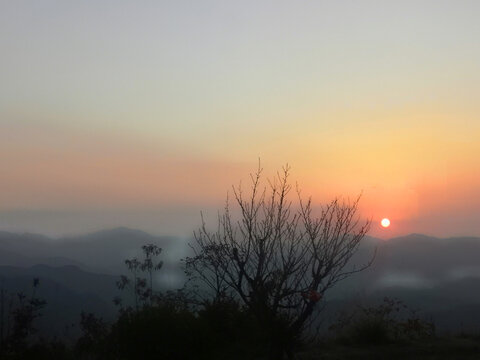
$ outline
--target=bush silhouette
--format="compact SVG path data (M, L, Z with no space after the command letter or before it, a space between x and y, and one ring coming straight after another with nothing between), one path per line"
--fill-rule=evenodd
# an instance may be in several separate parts
M178 360L183 359L209 359L210 339L208 332L195 317L192 313L167 306L145 307L136 312L124 312L113 326L109 338L110 354L119 359L149 359L149 358Z
M41 309L47 304L44 300L37 297L36 292L40 282L38 278L34 278L32 282L32 288L30 296L22 292L15 294L8 293L2 288L0 298L2 312L0 319L0 357L10 356L15 358L15 356L26 357L25 353L29 348L32 335L36 333L35 320L41 316ZM4 313L4 308L7 308L6 317Z
M353 313L342 314L337 324L333 325L330 329L336 331L338 337L345 342L354 342L362 344L383 344L398 341L404 341L424 339L433 337L435 333L435 328L432 322L422 319L418 316L417 312L410 309L401 300L385 297L382 303L371 306L359 306Z

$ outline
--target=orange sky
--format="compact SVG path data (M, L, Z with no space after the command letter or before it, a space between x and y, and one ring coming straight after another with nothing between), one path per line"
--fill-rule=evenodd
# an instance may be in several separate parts
M374 220L371 234L385 238L415 232L441 236L480 235L480 67L480 23L477 18L480 5L476 1L332 2L197 2L181 1L169 3L120 2L114 7L92 1L65 4L51 0L41 5L33 1L0 4L0 96L0 230L37 231L52 234L86 231L117 225L137 226L156 233L189 234L198 223L200 208L215 214L231 185L248 177L260 157L269 175L286 163L292 165L292 176L319 204L337 196L354 197L362 193L361 214ZM392 220L390 229L381 229L377 224L384 216Z
M147 224L137 220L143 216L150 217L152 212L172 210L172 214L180 207L194 209L197 215L201 209L214 214L223 204L227 191L241 180L246 181L250 172L255 170L257 159L250 157L248 161L228 160L228 153L218 157L176 151L164 145L112 133L97 134L49 127L28 127L11 124L3 130L0 146L4 171L0 174L1 212L25 210L48 211L104 212L111 213L130 211L131 217L119 217L134 225L139 222L152 231L167 233L166 225L156 228L154 219ZM342 138L330 136L318 145L306 137L306 142L295 147L293 139L283 154L292 159L292 181L300 183L305 195L311 194L318 204L331 200L336 196L353 198L362 192L361 209L362 215L373 219L372 236L388 237L413 232L421 232L441 236L479 234L478 216L480 209L480 168L474 155L478 153L478 143L465 141L456 146L441 132L411 136L407 130L388 136L379 131L374 135L360 129L352 129L352 135L344 134ZM172 232L189 233L200 221L187 210L188 216L176 213L177 224L172 225ZM271 175L283 164L282 155L276 152L274 157L266 155L262 160L266 175ZM385 216L393 222L389 229L383 229L377 224ZM104 225L121 225L108 220ZM92 229L103 224L92 223ZM339 144L335 139L343 139Z

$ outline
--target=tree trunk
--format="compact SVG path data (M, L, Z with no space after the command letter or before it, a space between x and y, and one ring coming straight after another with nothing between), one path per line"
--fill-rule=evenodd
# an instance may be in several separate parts
M282 328L278 323L276 328L271 329L271 334L270 347L269 360L284 360L285 358L289 360L293 360L295 358L293 349L294 347L294 337L288 329Z
M284 350L283 346L280 341L276 341L271 343L270 347L269 360L283 360L284 358Z

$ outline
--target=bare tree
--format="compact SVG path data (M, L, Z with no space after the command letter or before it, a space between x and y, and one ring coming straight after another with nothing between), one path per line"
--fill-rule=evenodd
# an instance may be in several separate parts
M192 245L194 255L186 260L186 271L192 281L199 281L209 288L214 302L227 298L238 299L255 317L259 324L268 335L271 347L270 359L293 358L293 345L311 321L318 304L327 290L343 279L368 267L373 260L359 268L352 267L347 269L347 265L369 229L370 222L359 223L357 211L359 198L353 201L341 201L337 199L322 207L318 217L314 216L311 198L303 200L297 186L298 204L293 205L289 195L292 188L288 181L290 168L287 164L273 181L268 181L266 186L262 185L262 170L260 166L255 174L251 174L251 192L246 196L241 185L233 188L235 208L239 213L238 220L232 213L228 198L223 214L219 214L217 231L208 231L202 215L202 226L195 234L196 244Z

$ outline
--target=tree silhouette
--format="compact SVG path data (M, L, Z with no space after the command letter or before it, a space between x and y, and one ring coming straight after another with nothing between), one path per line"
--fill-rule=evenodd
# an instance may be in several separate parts
M262 185L262 171L261 166L251 177L250 193L246 196L241 185L233 188L235 210L231 207L228 199L223 213L218 216L218 227L216 231L208 231L202 215L202 225L195 235L196 242L192 246L195 255L185 259L186 273L194 284L202 283L210 290L207 295L213 296L213 302L220 302L224 299L237 299L251 312L267 335L270 343L270 359L293 358L293 348L295 343L312 320L316 309L325 292L339 281L369 266L373 260L359 268L347 266L370 227L369 221L360 224L357 213L359 198L354 201L341 201L337 199L322 207L319 215L315 217L311 199L303 200L297 186L298 202L295 207L289 195L292 187L288 182L290 168L286 165L273 181L267 181L267 185ZM239 212L238 219L232 214L232 210Z

